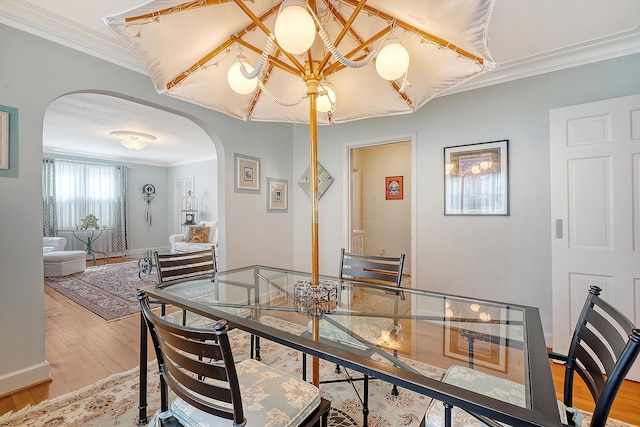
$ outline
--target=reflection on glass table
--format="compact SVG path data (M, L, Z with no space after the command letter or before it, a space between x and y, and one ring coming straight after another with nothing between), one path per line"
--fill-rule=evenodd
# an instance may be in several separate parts
M350 369L463 408L469 412L514 425L560 425L554 388L539 313L536 308L427 292L414 289L383 286L323 276L321 280L334 281L337 285L336 303L320 315L309 315L298 308L293 294L297 283L310 279L308 273L261 266L250 267L217 273L215 281L193 281L176 284L162 289L143 288L150 297L173 304L212 319L225 318L234 327ZM513 403L504 397L475 392L458 385L447 384L441 381L444 372L456 365L474 369L500 381L516 384L522 396L520 403ZM141 419L147 415L141 401Z

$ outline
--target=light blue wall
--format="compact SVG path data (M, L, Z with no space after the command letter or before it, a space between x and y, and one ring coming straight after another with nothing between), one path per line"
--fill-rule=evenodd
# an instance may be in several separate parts
M337 179L319 203L320 271L328 274L338 270L339 248L346 244L345 199L347 188L346 145L371 142L404 140L408 133L416 136L416 172L414 180L416 190L417 248L413 258L417 271L412 283L419 288L508 301L539 307L546 334L552 333L550 180L549 141L549 110L557 107L640 93L640 55L632 55L435 99L414 114L368 120L319 128L319 161ZM509 139L510 183L510 217L453 217L443 215L443 147L452 146ZM310 269L309 204L297 190L294 238L295 269ZM308 127L296 125L294 135L294 175L301 175L308 163Z
M417 287L506 300L540 307L546 333L551 333L551 235L548 130L548 112L551 108L619 96L640 93L640 54L436 99L414 114L322 127L319 131L319 159L336 180L320 201L320 271L334 274L337 268L339 248L345 244L346 146L350 144L415 139L416 243ZM0 104L19 108L19 178L0 178L0 236L5 243L0 248L0 395L5 384L30 381L45 363L44 342L44 303L41 262L41 228L23 225L42 223L41 180L42 132L44 114L50 101L77 90L117 94L188 117L205 130L215 145L219 160L217 166L221 269L257 263L308 270L310 262L310 201L296 184L308 163L308 126L245 122L155 93L148 77L7 27L0 24ZM443 216L443 147L509 138L511 213L509 217L471 218ZM233 192L233 156L235 152L261 158L261 193L257 195ZM266 177L289 179L289 213L266 213Z
M0 394L46 378L48 374L45 351L43 272L41 260L41 226L42 218L41 181L42 140L44 116L48 105L58 97L78 91L95 92L118 96L176 113L190 119L207 133L215 145L219 161L217 172L219 222L221 227L220 268L238 267L245 264L270 263L290 267L292 256L292 230L276 215L266 213L266 197L264 191L258 196L233 193L233 166L233 151L247 153L265 159L264 173L291 179L291 125L245 122L156 93L148 77L0 24L0 104L19 109L19 178L0 178L0 236L5 244L0 247ZM279 239L273 239L273 230L279 230ZM163 227L162 236L167 239L167 227ZM267 247L260 242L270 242Z

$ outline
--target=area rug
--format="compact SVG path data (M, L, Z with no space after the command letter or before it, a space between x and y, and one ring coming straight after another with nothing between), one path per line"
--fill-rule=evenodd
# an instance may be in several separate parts
M61 277L45 277L44 283L51 288L102 318L109 321L139 313L140 308L136 292L139 287L156 284L156 279L154 274L143 280L138 277L139 268L136 261L89 267L83 272Z
M0 427L15 427L19 426L34 427L97 427L120 426L132 427L137 425L139 377L137 368L130 371L115 375L85 388L0 417ZM369 427L419 426L430 399L421 395L400 388L398 397L391 396L391 385L378 380L370 380ZM347 383L333 383L320 385L321 395L332 402L329 426L334 427L356 427L362 425L362 406L351 385ZM263 362L297 376L301 375L301 352L265 340L261 342ZM148 415L150 419L160 405L159 388L156 361L148 364ZM235 329L231 334L234 354L237 360L248 357L250 345L249 334ZM335 364L320 360L321 379L336 379ZM630 425L610 419L607 427L630 427ZM425 372L435 375L437 371L425 366ZM584 426L588 426L589 414L585 413Z

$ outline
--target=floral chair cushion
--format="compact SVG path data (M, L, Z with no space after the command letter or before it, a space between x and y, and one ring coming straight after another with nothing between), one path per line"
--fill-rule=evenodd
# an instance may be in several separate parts
M321 400L318 388L289 374L270 367L252 359L248 359L236 364L236 368L241 389L243 408L247 426L273 426L294 427L300 425L319 405ZM183 426L192 427L209 427L231 425L231 421L216 417L193 407L180 398L175 398L172 403L170 410L162 414L156 413L149 426L159 426L159 418L164 419L173 415Z
M519 406L525 407L526 405L524 385L490 375L464 366L454 365L449 368L442 379L443 382L454 385ZM425 415L425 425L432 427L441 427L445 425L444 418L445 413L443 403L436 400L432 400ZM452 411L452 427L487 427L482 423L469 413L455 406Z

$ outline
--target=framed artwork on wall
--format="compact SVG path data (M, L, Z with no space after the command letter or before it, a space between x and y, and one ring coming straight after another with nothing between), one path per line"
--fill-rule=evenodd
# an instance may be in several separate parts
M9 112L5 111L0 111L0 169L9 169Z
M391 176L385 178L385 190L386 200L399 200L403 199L403 176Z
M235 192L256 193L260 193L260 158L234 153L235 177Z
M334 179L324 167L318 162L318 200L320 199L331 185L333 183ZM298 181L298 184L303 190L307 196L311 197L311 181L310 177L311 173L308 167Z
M445 215L509 215L508 188L508 140L497 141L444 148L445 198Z
M285 213L288 212L288 181L283 179L271 178L267 178L267 186L268 190L267 197L267 212Z

